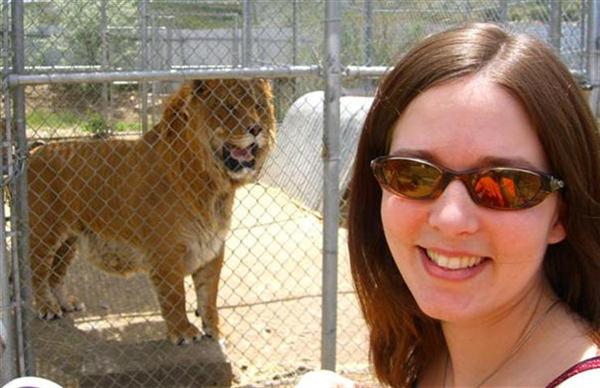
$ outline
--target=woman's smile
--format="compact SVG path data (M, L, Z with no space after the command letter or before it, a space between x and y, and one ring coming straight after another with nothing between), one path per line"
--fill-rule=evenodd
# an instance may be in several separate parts
M428 248L418 247L421 257L421 261L427 273L433 277L441 280L458 281L462 281L470 279L478 275L484 268L489 259L483 256L479 256L461 253L450 253L446 251L443 253L439 250Z
M437 265L442 268L449 270L457 270L470 268L475 266L481 263L485 259L480 256L466 255L462 254L458 255L447 255L435 250L431 249L426 249L426 253L429 259Z

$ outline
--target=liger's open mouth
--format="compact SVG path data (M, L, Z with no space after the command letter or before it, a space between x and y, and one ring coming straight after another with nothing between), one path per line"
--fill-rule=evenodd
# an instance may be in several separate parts
M230 171L237 172L242 170L245 168L254 170L256 162L255 160L258 149L258 145L254 143L247 147L243 148L238 147L229 143L225 143L223 147L223 160L225 165Z

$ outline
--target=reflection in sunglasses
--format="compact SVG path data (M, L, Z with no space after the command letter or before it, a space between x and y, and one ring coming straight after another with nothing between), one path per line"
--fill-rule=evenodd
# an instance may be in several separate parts
M516 188L513 179L509 179L504 177L501 178L502 184L501 186L503 194L503 197L507 199L509 203L514 203L516 199Z
M501 207L505 206L505 200L502 194L498 183L492 178L488 176L484 176L477 180L475 187L475 191L480 199L481 200L487 203L492 203L496 206Z

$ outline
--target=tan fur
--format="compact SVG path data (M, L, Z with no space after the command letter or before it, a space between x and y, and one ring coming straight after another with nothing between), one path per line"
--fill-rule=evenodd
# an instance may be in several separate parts
M30 217L30 246L34 300L40 317L46 319L60 317L62 312L84 308L75 298L64 294L63 279L76 251L106 271L123 275L143 271L147 273L155 289L170 339L176 343L186 343L199 338L199 331L186 317L184 276L191 274L197 290L198 315L202 317L204 330L207 335L218 337L218 320L216 301L220 270L223 262L224 240L229 230L235 188L255 178L274 142L275 124L271 90L266 80L211 80L188 82L171 98L159 123L139 140L86 141L50 144L34 150L30 156L28 167ZM223 158L229 151L247 149L256 144L255 165L237 172L226 167Z

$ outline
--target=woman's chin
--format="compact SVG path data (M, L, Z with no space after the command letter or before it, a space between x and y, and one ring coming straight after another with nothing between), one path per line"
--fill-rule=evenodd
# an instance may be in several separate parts
M424 314L433 319L445 322L466 322L478 319L487 312L484 306L477 306L477 302L469 298L451 297L446 293L440 293L443 295L433 295L430 291L427 296L417 294L416 300L419 307Z

